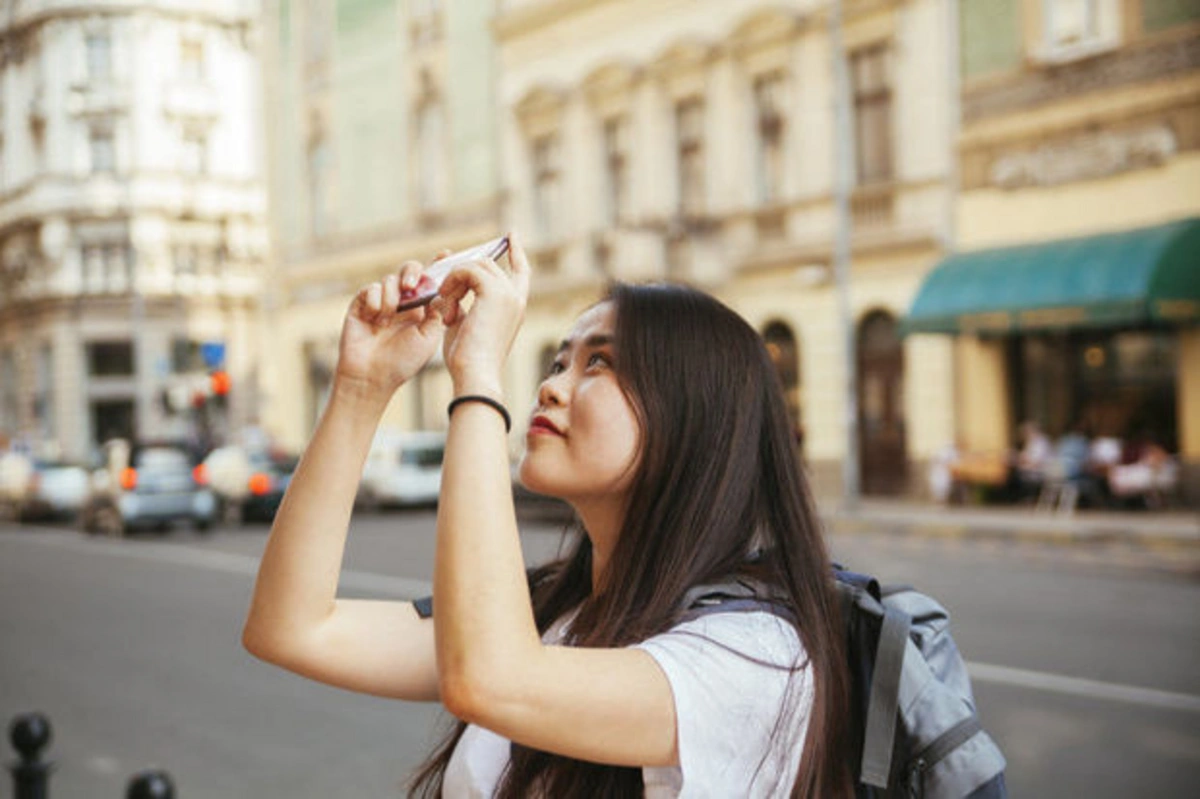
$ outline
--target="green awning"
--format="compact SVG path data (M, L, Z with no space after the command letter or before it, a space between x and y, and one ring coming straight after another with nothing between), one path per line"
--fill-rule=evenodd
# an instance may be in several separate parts
M996 334L1052 329L1140 326L1154 324L1186 324L1200 322L1200 217L1129 231L957 254L944 259L926 278L903 324L904 333L963 333Z

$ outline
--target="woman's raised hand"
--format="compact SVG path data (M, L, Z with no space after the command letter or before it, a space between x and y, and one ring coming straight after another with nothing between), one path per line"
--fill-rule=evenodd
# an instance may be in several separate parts
M505 270L491 259L482 259L459 267L446 277L433 304L446 326L444 358L457 395L482 394L499 399L503 394L502 370L524 315L530 283L530 267L525 252L517 234L509 235L508 259L510 270Z
M439 313L428 305L405 311L397 311L402 289L416 288L423 268L417 261L405 262L399 271L360 289L348 309L342 330L336 378L386 401L406 381L420 371L434 354L443 329Z

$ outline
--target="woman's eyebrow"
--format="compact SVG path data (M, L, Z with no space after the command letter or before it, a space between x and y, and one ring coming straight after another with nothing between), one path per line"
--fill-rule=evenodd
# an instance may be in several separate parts
M583 347L591 349L612 345L613 337L610 333L592 334L583 340ZM564 339L560 344L557 354L561 354L569 350L576 344L576 340L572 339Z

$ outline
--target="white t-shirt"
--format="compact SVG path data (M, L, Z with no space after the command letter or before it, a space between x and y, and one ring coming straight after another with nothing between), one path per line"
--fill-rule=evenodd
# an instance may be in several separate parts
M793 626L768 612L717 612L682 624L635 646L651 654L666 675L674 694L680 766L642 768L646 799L673 799L677 797L788 797L795 779L813 702L811 668L789 670L805 662L803 650ZM491 799L510 758L510 741L485 729L471 724L464 732L448 764L443 783L445 799ZM542 637L545 643L556 643L562 639L562 625L556 624Z

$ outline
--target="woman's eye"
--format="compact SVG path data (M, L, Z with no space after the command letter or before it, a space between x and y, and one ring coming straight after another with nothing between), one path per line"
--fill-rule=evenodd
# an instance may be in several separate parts
M559 374L565 370L565 364L561 361L554 361L549 367L546 372L546 377L553 376Z
M587 360L587 367L591 368L598 365L603 366L608 366L612 363L606 354L599 352L591 353Z

